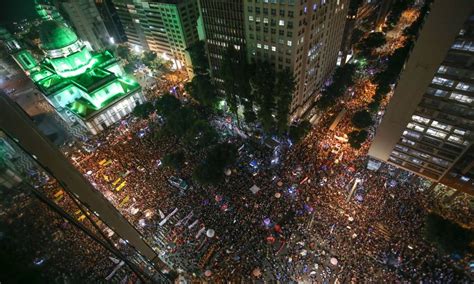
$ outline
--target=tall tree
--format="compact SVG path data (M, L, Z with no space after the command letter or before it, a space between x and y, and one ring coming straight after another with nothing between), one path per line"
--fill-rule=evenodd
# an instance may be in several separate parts
M213 147L208 153L205 160L199 165L195 169L193 173L193 178L198 182L202 184L216 184L223 180L224 172L225 168L236 162L238 152L236 146L232 144L226 143L220 143Z
M351 120L352 124L357 128L361 128L360 129L368 127L373 124L373 121L370 113L366 110L359 110L361 111L357 111L353 116Z
M188 129L184 137L184 142L191 147L198 150L215 144L218 140L218 134L214 128L205 120L198 120L192 125L190 129Z
M156 108L158 113L164 117L166 118L168 117L182 106L179 100L174 96L168 93L167 93L159 97L159 98L156 103Z
M273 68L270 63L264 62L260 62L256 64L256 70L254 75L252 79L252 85L254 89L255 95L255 101L259 108L257 116L265 132L270 132L273 127L275 122L273 116L273 112L275 108L275 98L274 94L275 86L275 72Z
M187 107L181 107L169 115L166 123L164 126L165 131L167 131L179 137L183 137L185 134L193 125L198 116L194 109Z
M182 150L178 150L178 151L170 153L164 156L163 161L162 161L164 166L172 168L178 171L180 171L184 164L185 160L185 155L183 151Z
M275 88L276 102L276 120L277 132L280 134L286 133L288 129L289 116L290 110L290 105L292 100L292 96L295 89L295 79L292 73L281 71L277 72Z
M139 117L144 119L148 118L150 114L154 111L154 107L152 103L150 102L145 102L145 103L138 105L134 108L133 112L132 112L134 116Z
M366 130L362 130L358 131L359 130L354 130L348 134L348 141L351 147L355 149L360 149L363 143L364 143L368 136L368 132Z
M130 52L131 54L130 48L126 45L120 45L116 48L115 52L117 56L123 59L128 60L130 57Z
M474 233L472 230L466 229L457 224L438 215L431 212L425 219L424 236L427 240L435 245L441 252L445 254L458 253L462 255L472 249L470 247L471 242L474 241Z
M210 76L207 74L198 74L193 77L192 81L187 83L185 86L186 91L197 101L203 106L212 109L214 109L218 101L218 94L215 88L211 82Z
M240 126L240 122L238 113L239 103L239 92L238 90L240 81L236 79L241 75L237 67L240 61L238 53L232 45L229 46L224 56L224 60L222 66L221 74L224 81L223 86L226 98L226 102L232 114L233 113L237 120L238 125Z
M308 134L311 129L312 126L310 122L306 120L303 120L305 121L301 121L298 125L291 125L289 129L289 137L293 143L297 143Z
M366 56L370 56L372 54L373 50L382 46L386 43L386 39L384 34L380 32L373 32L375 33L370 33L368 36L361 40L357 47L361 52L362 54Z
M203 41L199 41L194 44L189 47L188 47L187 51L189 52L194 72L197 74L202 74L206 73L209 68L209 64L205 48L205 42Z

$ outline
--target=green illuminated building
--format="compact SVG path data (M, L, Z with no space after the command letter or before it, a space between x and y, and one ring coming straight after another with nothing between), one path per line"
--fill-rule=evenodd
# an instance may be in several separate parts
M92 134L96 134L118 121L130 113L137 104L141 104L145 99L141 92L141 87L134 79L126 75L113 54L108 51L92 53L70 28L61 22L53 20L47 20L40 25L39 30L41 43L40 47L46 56L38 63L27 49L22 49L17 45L18 49L11 53L17 62L33 81L49 102L66 122L71 125L79 123L89 130Z

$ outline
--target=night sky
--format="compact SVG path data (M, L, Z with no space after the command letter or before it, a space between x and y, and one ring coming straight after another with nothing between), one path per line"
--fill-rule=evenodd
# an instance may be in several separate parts
M24 18L32 18L36 17L36 13L34 7L34 0L3 0L0 9L0 24L4 25L12 23L12 22L20 20Z

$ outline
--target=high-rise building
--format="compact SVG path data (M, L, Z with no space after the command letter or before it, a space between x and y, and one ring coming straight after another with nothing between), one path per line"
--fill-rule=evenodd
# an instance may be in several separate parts
M474 195L474 108L474 39L474 2L469 0L460 0L454 5L450 0L439 0L432 3L428 14L395 88L394 93L369 151L369 155L432 180Z
M348 0L337 0L333 1L319 0L296 1L292 0L233 1L211 0L200 0L205 32L207 47L214 78L219 79L218 69L223 59L224 52L229 44L233 44L238 50L241 45L246 50L248 61L266 61L272 63L277 71L288 70L294 74L296 81L296 87L291 105L292 118L303 116L308 109L313 105L324 82L334 70L341 42L348 5Z
M131 46L138 50L150 50L155 52L165 60L170 60L174 63L174 67L178 69L186 67L188 74L192 74L192 66L189 55L186 49L196 43L199 39L197 29L197 22L199 14L198 8L196 0L169 0L147 1L134 1L114 0L120 18L124 26L128 41Z
M87 41L94 50L101 50L109 44L111 43L111 38L100 14L93 0L61 0L60 3L62 8L78 35L83 41Z
M328 1L324 0L290 1L244 1L244 10L245 30L248 54L251 60L261 60L273 62L276 70L289 70L294 74L296 81L296 87L291 105L292 117L300 117L312 106L322 85L334 70L341 42L348 6L348 0Z
M110 36L109 42L113 44L126 42L127 39L118 15L116 10L111 0L95 0L95 3L107 29Z
M221 83L220 70L223 60L223 56L226 54L228 46L233 46L238 50L245 48L245 44L244 11L243 13L244 5L243 1L209 0L199 0L200 7L199 8L202 18L204 30L204 34L210 66L211 75L217 84Z

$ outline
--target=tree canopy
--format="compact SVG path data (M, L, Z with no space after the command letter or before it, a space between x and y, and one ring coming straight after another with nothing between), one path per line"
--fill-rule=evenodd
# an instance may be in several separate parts
M165 155L162 161L162 162L165 167L169 167L174 169L178 171L183 167L185 160L185 155L183 151L182 150L178 150L178 151Z
M130 58L130 52L131 54L130 48L126 45L118 45L115 51L116 55L121 58L127 60Z
M138 105L134 108L133 112L132 112L134 116L139 117L144 119L149 117L149 116L154 110L155 109L152 103L150 102L145 102L145 103Z
M351 147L355 149L360 149L363 143L364 143L368 136L368 132L365 130L354 130L348 134L348 141Z
M357 47L364 56L369 56L372 54L373 50L382 46L386 43L386 39L384 34L380 32L373 32L375 33L370 33L368 36L361 40L357 46Z
M333 76L333 81L326 89L322 91L322 94L316 104L319 109L324 110L331 107L335 105L339 97L343 96L349 86L351 86L354 82L354 78L356 67L354 64L346 64L337 68Z
M312 126L310 122L306 120L305 120L296 125L291 125L289 128L289 137L293 143L297 143L308 134L311 129Z
M425 238L439 249L442 253L447 254L457 253L461 255L467 253L470 249L470 244L474 239L473 231L464 228L459 225L436 214L430 212L425 219L425 225L423 233Z
M219 137L217 131L205 120L198 120L189 128L184 136L184 142L188 145L194 149L201 149L213 145L217 143Z
M224 172L225 168L236 162L238 154L237 148L235 145L228 143L220 143L211 148L207 154L206 159L199 165L195 169L193 173L193 177L198 183L203 184L216 184L223 180L224 176Z
M366 110L359 110L361 111L357 111L353 116L351 120L352 124L357 128L364 128L368 127L373 124L373 121L370 113Z
M187 83L185 86L186 91L197 101L203 106L209 108L214 109L218 101L218 94L215 88L212 83L209 74L198 74L193 77L192 81Z
M166 118L168 117L182 106L179 100L174 96L168 93L166 93L158 98L156 105L157 112L161 115Z

